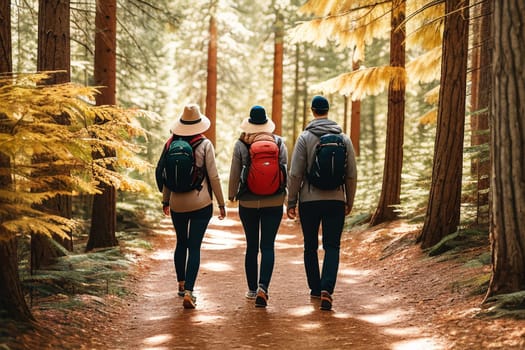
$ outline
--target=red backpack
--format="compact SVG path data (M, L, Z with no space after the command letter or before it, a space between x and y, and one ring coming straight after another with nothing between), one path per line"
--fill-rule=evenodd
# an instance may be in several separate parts
M249 164L244 165L241 175L241 188L244 187L250 192L257 195L272 195L284 190L286 184L285 173L279 161L279 157L281 140L274 141L266 140L258 140L253 142L249 147L250 159Z

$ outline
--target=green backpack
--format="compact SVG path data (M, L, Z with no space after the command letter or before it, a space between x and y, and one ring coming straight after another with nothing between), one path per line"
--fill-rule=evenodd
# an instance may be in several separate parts
M205 177L205 167L196 167L194 150L204 139L203 135L199 135L188 142L182 138L174 139L167 145L167 149L164 158L164 173L163 171L164 184L173 192L187 192L196 189L200 191L203 188L202 183Z

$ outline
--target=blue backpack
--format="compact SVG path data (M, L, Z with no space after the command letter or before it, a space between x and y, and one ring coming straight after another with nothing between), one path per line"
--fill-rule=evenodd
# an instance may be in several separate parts
M196 189L200 191L203 188L202 183L205 177L205 167L197 167L195 162L194 149L205 139L201 134L189 141L180 138L171 140L166 146L163 163L163 170L162 172L163 182L170 191L175 192L187 192Z
M347 150L342 134L326 134L321 136L316 147L314 160L307 174L307 178L310 184L322 190L333 190L345 183L347 159Z

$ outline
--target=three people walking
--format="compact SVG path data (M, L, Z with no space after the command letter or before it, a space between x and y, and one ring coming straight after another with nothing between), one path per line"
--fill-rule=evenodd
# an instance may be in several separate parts
M256 307L267 307L269 297L269 288L275 264L275 241L283 214L283 205L287 196L286 213L289 219L299 217L304 240L304 265L311 298L320 299L320 310L331 310L338 272L341 237L346 217L352 210L356 189L357 175L354 151L350 140L335 121L328 119L329 101L321 96L315 96L311 103L311 111L314 118L297 139L292 155L290 167L287 174L287 150L282 138L274 134L275 124L268 118L264 107L256 105L251 108L249 117L241 121L241 136L234 144L229 176L228 197L229 201L239 201L239 216L243 226L246 242L244 263L247 286L246 298L253 300ZM212 200L214 194L219 205L219 219L223 219L226 215L220 181L216 165L213 145L208 139L198 136L210 127L210 120L200 113L198 105L192 104L186 106L171 130L173 134L166 144L158 166L160 167L172 140L185 139L194 149L196 167L204 169L205 175L196 188L185 192L178 192L165 185L159 185L163 193L163 210L166 215L171 215L177 238L174 260L180 295L184 297L182 306L195 309L196 301L193 291L200 263L200 247L207 227L213 213ZM337 163L344 163L340 184L335 187L321 186L311 173L312 165L320 162L316 155L325 134L337 135L339 146L344 149L344 158L337 158ZM320 227L324 252L324 258L320 269L318 255ZM261 180L256 178L270 172L276 173L270 180ZM322 171L316 168L317 176Z

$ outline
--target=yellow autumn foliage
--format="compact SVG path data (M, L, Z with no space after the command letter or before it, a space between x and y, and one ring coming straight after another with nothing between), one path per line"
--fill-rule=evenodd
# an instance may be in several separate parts
M406 83L406 72L404 68L387 66L382 67L373 67L342 74L332 79L312 86L312 89L327 94L331 94L336 92L348 96L353 100L359 100L367 96L374 96L386 90L391 82L393 89L401 89Z
M405 48L418 55L406 64L406 69L393 67L374 67L340 74L332 79L316 84L312 89L324 93L338 93L348 96L355 100L381 93L392 83L395 88L407 83L427 83L440 79L441 49L445 11L444 2L435 0L412 0L405 2L406 8L405 20L403 24L406 32ZM352 0L309 0L299 8L298 12L304 15L313 16L311 20L299 23L291 32L292 42L310 42L320 46L326 46L333 42L340 47L352 49L355 61L364 59L365 46L377 38L387 38L392 30L396 30L400 28L391 28L392 1ZM421 121L428 122L432 121L432 113L422 117ZM429 98L433 103L439 96L432 92Z
M426 83L432 82L440 79L441 69L441 45L433 49L426 52L407 63L406 67L407 73L409 80L413 83L419 82Z
M57 195L77 195L81 193L97 194L101 183L109 184L122 191L143 191L150 187L143 181L134 179L127 175L129 168L143 173L152 166L138 157L141 148L132 141L137 137L146 137L147 133L136 121L138 112L111 106L94 106L94 97L97 92L96 88L73 84L39 85L48 74L21 74L10 77L0 77L0 178L0 224L8 235L21 234L25 232L35 232L48 235L68 232L75 223L71 220L44 213L36 209L38 204ZM115 156L104 156L105 149L114 151ZM99 152L104 157L94 159L95 152Z
M370 1L342 1L310 0L299 9L299 13L316 15L312 20L300 23L290 31L292 42L310 42L322 47L332 42L341 47L354 50L353 56L355 60L362 60L364 56L364 49L366 44L370 44L374 38L383 38L388 36L390 28L390 15L391 5L387 2L370 4Z

